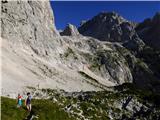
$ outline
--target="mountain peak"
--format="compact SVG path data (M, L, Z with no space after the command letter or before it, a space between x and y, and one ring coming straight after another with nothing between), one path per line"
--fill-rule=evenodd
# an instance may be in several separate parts
M139 35L144 42L148 45L156 49L160 50L160 35L159 37L160 31L160 12L157 12L152 18L148 18L146 19L136 27L136 30Z
M124 18L117 13L113 11L111 12L110 12L103 11L98 14L98 15L93 18L93 20L94 20L98 22L98 21L111 23L115 23L119 24L124 21L126 21Z
M124 32L129 34L133 30L133 26L130 22L126 20L121 16L118 13L114 12L103 12L105 11L101 12L97 15L80 26L79 29L78 29L80 33L86 36L91 36L96 38L102 41L111 41L118 42L123 41L120 37Z
M119 14L114 11L109 12L105 11L100 12L98 15L109 16L117 16L115 17L120 16Z
M152 20L154 21L152 22L159 23L160 23L160 12L157 12L154 16Z
M60 32L60 35L65 36L75 36L79 35L79 33L76 27L76 26L73 25L69 23L64 30L65 31Z
M144 45L139 45L139 43L143 43L143 41L139 39L135 30L134 31L135 25L136 24L132 24L134 23L128 21L118 14L119 13L113 12L102 12L100 13L94 17L90 20L86 22L81 26L80 25L79 29L78 29L81 34L86 36L90 36L98 39L101 41L106 41L115 42L126 43L124 44L128 49L128 45L131 46L128 44L130 41L134 41L132 45L132 49L137 50L139 50L139 46L143 46ZM136 41L138 40L139 42Z

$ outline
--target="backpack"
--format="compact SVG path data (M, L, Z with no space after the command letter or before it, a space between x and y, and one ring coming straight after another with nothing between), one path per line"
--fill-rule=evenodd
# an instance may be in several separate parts
M27 104L31 104L31 96L28 96L27 99Z

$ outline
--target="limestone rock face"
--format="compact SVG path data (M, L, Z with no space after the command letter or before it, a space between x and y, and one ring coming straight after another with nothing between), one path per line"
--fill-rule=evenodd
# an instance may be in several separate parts
M26 47L26 49L30 49L34 51L38 54L45 55L50 53L51 49L55 49L54 47L56 43L56 39L53 39L59 36L57 31L55 27L53 14L50 5L50 3L45 1L23 1L19 0L17 1L2 1L2 14L1 23L2 23L1 27L2 33L2 37L7 40L13 45L19 47Z
M103 12L94 17L90 20L82 24L82 26L80 26L78 30L79 30L80 33L87 36L91 36L103 41L121 41L119 37L120 36L122 35L122 31L119 26L116 25L118 25L124 21L124 19L117 14L113 12L109 13L105 12Z
M54 19L50 5L49 1L2 1L2 19L1 17L2 42L1 46L2 50L2 95L13 97L15 97L18 93L22 93L26 91L27 87L41 88L62 89L66 91L93 91L102 90L101 85L102 83L105 87L108 86L112 86L116 85L112 82L96 75L88 69L84 71L91 76L96 76L97 83L79 73L84 70L82 69L86 61L81 54L77 51L83 50L87 52L89 48L89 52L94 52L91 43L83 44L92 38L88 38L81 36L74 37L74 41L70 36L61 37L55 28ZM74 35L79 32L75 32L75 28L70 31L73 32L74 30ZM80 42L76 42L77 38ZM96 41L95 43L96 47Z
M78 36L79 34L78 30L77 30L76 26L72 25L73 24L68 24L64 30L65 31L60 32L60 35L65 36Z
M112 86L122 84L126 82L133 82L133 80L131 72L129 68L125 63L126 61L122 55L120 54L119 53L114 45L114 44L106 42L102 42L96 39L89 37L80 36L78 37L69 37L63 36L63 40L69 43L69 49L66 50L65 57L64 55L61 57L64 57L68 59L68 61L73 61L72 63L68 62L73 66L79 66L78 71L84 76L88 76L95 80L94 81L106 86Z
M59 33L56 29L54 21L54 17L50 5L49 1L23 1L20 0L16 1L2 1L2 16L1 18L2 42L1 46L2 50L2 94L5 95L12 94L17 95L17 92L25 92L27 87L41 88L62 89L69 92L78 91L92 91L107 90L114 86L120 85L124 83L132 83L139 72L141 70L145 68L144 72L150 70L146 64L139 63L141 67L142 69L137 68L136 74L133 74L137 59L127 48L133 51L141 48L144 44L134 30L135 26L114 12L110 13L101 13L91 20L84 23L79 29L80 33L74 25L69 24L64 31ZM136 78L137 81L141 81L142 73L139 78Z
M128 21L116 13L114 12L103 12L94 17L90 20L86 22L81 26L80 25L79 29L78 29L80 33L86 36L90 36L98 39L102 41L119 42L124 44L124 46L132 50L137 50L141 49L144 45L143 41L138 37L136 31L134 30L135 24L132 23Z

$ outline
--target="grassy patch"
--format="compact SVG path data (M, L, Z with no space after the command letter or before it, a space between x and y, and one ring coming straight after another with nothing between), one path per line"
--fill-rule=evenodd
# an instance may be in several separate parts
M133 84L127 83L120 86L115 87L115 92L107 91L88 92L72 93L72 95L62 91L59 94L56 90L48 89L42 89L43 93L46 93L57 100L57 102L55 102L50 99L51 100L46 100L42 99L38 100L33 99L32 103L33 107L33 111L31 113L34 115L39 115L39 116L38 120L74 120L79 118L80 120L86 118L84 119L95 120L109 120L110 118L110 114L115 120L117 119L121 119L123 114L124 115L128 118L132 118L132 111L128 110L124 110L117 106L122 106L122 102L123 104L125 100L126 102L127 97L132 96L134 101L137 101L143 104L149 110L151 105L154 105L154 111L153 111L149 114L152 120L154 115L159 115L160 95L156 94L150 91L142 90L137 88ZM2 107L2 120L25 120L23 119L30 115L29 114L24 106L20 109L16 107L16 100L3 97L1 97L2 101L1 103Z
M52 102L53 101L47 100L33 100L32 102L33 106L32 107L33 109L32 114L37 115L39 116L38 120L74 120L74 118L70 117L64 110L60 109L60 108L57 104ZM16 105L16 100L8 98L2 97L1 98L1 107L2 117L1 115L2 120L22 120L26 118L30 114L26 109L24 105L22 108L17 108ZM24 101L23 102L24 104Z

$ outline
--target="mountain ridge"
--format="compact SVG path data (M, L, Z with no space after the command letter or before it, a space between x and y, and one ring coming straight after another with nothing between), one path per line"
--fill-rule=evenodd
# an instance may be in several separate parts
M112 40L110 41L102 41L93 36L84 36L81 31L79 35L76 26L70 25L63 31L59 33L55 26L54 19L49 1L8 1L6 2L2 2L2 17L1 21L2 25L2 58L2 95L7 96L14 97L20 92L22 93L26 91L28 86L35 87L57 89L61 89L72 92L75 91L96 91L107 90L115 86L124 84L125 83L136 83L138 86L146 88L151 85L153 73L146 63L137 57L144 47L145 43L139 37L135 30L135 26L125 20L116 13L112 12L108 16L112 18L107 18L105 13L101 13L93 20L97 21L97 18L103 21L109 29L109 34L116 33L111 36ZM82 26L89 23L85 22ZM104 27L103 25L99 25L99 27ZM139 80L144 76L143 80ZM109 21L105 23L106 19ZM130 30L127 26L131 27ZM139 74L140 70L142 74Z

